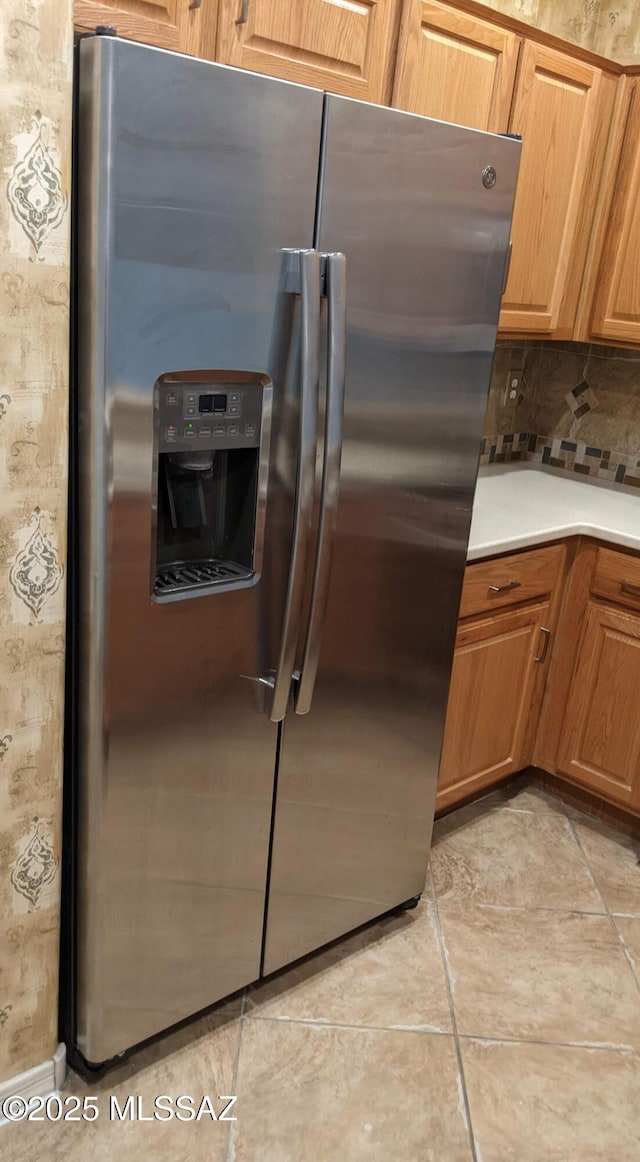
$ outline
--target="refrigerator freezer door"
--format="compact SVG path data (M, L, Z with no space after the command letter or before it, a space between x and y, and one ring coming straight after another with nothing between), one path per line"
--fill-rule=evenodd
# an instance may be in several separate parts
M277 732L264 711L262 678L275 670L285 601L297 454L297 298L286 290L287 248L312 247L323 100L318 92L113 39L95 38L80 43L78 478L80 576L78 925L77 1046L86 1060L100 1062L256 979L260 962ZM194 381L207 382L207 371L262 376L274 384L270 460L259 469L269 473L262 573L256 585L162 604L151 599L154 385L161 375L195 371Z
M287 714L281 748L264 965L267 973L423 891L458 609L502 285L519 154L516 142L333 96L326 97L325 149L316 243L321 252L344 251L347 276L346 393L340 490L331 579L316 684L308 715ZM494 167L496 184L486 189L482 171Z

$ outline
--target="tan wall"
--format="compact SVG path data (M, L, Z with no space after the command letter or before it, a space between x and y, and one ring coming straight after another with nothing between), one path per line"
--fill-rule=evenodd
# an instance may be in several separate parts
M61 784L64 655L64 615L67 459L70 126L72 58L71 0L2 0L0 7L0 229L2 256L0 263L0 1081L50 1057L56 1048Z
M640 0L542 0L484 0L488 7L518 18L556 35L627 64L640 63Z

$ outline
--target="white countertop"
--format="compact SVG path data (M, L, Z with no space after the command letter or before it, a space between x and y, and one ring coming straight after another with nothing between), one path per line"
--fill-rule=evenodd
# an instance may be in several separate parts
M586 535L640 551L640 490L612 488L608 482L589 479L579 479L563 472L526 464L518 463L481 467L476 490L467 559L471 561L574 535Z

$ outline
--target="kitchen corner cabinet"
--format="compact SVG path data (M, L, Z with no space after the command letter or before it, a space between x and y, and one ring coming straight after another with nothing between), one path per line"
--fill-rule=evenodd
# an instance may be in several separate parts
M603 245L596 271L593 307L587 336L606 340L611 343L640 343L640 190L640 79L622 77L620 83L621 90L613 128L613 150L616 151L616 133L620 138L620 148L614 153L618 164L607 177L606 188L608 199Z
M599 124L603 111L599 100L604 76L599 68L528 39L522 49L513 109L509 129L524 138L512 230L513 254L499 324L500 331L552 335L564 327L567 337L571 337L579 297L579 283L573 286L572 276L577 270L581 277L595 201L588 194L600 169L596 156Z
M588 538L573 537L564 542L467 565L465 573L439 777L436 809L444 810L531 765L640 817L640 556Z
M564 558L564 546L554 546L466 566L461 606L461 618L456 642L438 786L437 809L443 808L531 764L535 735L543 698L558 592L558 582Z
M217 59L223 63L279 77L379 104L389 99L400 0L366 0L360 3L349 0L220 0Z
M640 615L620 610L612 606L589 602L568 701L566 707L556 765L558 773L563 774L605 797L640 808Z
M531 762L531 725L535 729L536 708L540 707L546 647L548 643L550 605L546 603L521 610L500 613L488 619L460 628L456 644L438 788L438 808L522 769Z
M521 40L515 33L435 0L406 0L401 26L392 105L398 108L481 130L507 133Z
M551 774L563 777L607 800L640 813L640 559L637 554L605 546L587 538L581 539L570 573L558 634L557 648L550 675L534 762Z
M115 26L119 36L165 49L173 50L208 59L214 59L216 46L218 0L201 0L200 6L191 8L188 0L95 0L73 0L73 15L75 28L84 31L93 31L99 25Z

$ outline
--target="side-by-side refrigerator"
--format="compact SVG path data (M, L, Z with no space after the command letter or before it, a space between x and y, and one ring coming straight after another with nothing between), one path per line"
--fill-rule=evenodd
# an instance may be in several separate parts
M517 142L101 35L79 44L77 108L75 377L72 650L66 831L65 1037L74 1060L97 1065L394 907L418 898L424 883L458 610L520 151Z

